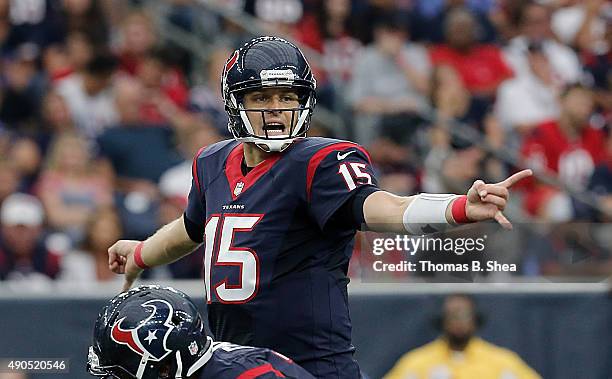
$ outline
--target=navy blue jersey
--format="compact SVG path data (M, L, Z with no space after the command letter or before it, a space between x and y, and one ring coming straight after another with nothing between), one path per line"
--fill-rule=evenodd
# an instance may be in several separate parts
M214 342L212 347L213 353L211 357L204 366L200 374L200 378L205 379L215 378L222 379L272 379L277 378L300 379L315 379L312 375L288 358L269 349L263 348L257 348L232 344L227 342Z
M209 323L216 339L244 345L268 347L290 357L318 378L359 378L359 369L353 357L347 290L347 271L355 234L355 225L331 217L337 210L354 195L356 187L377 186L367 153L360 145L349 142L323 138L306 138L295 142L283 152L274 154L254 168L245 177L242 171L243 145L235 141L225 141L209 146L197 154L193 167L193 183L186 214L191 222L203 225L205 248L204 276L208 306Z

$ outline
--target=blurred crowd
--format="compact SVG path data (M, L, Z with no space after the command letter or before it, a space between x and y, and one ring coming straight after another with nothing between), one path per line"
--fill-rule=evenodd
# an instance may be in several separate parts
M557 179L561 186L534 180L521 186L515 205L522 221L555 223L609 221L612 213L612 139L609 129L612 100L610 66L612 58L612 3L604 0L257 0L210 1L212 9L195 0L136 1L106 0L0 0L0 279L44 283L50 279L86 282L121 280L108 270L106 249L118 238L143 239L182 213L191 181L191 161L198 148L229 137L219 84L222 67L230 52L251 37L239 24L210 10L220 6L227 15L249 15L263 32L290 37L303 47L316 72L319 104L340 117L346 125L340 129L316 120L309 134L352 139L368 147L383 188L401 195L419 192L464 192L476 178L495 182L523 165ZM519 258L523 274L565 274L563 251L580 248L585 259L597 262L597 270L580 272L598 274L612 271L610 234L590 227L572 241L535 239L534 247L555 252L528 265ZM146 273L155 278L199 278L201 270L201 255L194 254L170 266ZM169 41L160 19L177 29L200 37L208 61L196 64L195 52ZM594 207L574 200L567 192L592 192ZM501 151L509 151L519 159L512 163L498 158Z

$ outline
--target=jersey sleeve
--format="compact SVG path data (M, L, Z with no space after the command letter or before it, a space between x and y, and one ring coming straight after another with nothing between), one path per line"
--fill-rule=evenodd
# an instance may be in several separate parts
M340 142L323 148L313 155L308 164L306 192L309 213L317 223L322 230L330 217L356 193L356 189L366 186L377 187L377 181L367 151L362 147L354 143Z
M192 182L190 192L189 191L187 206L184 215L186 229L191 239L195 242L202 242L204 233L204 223L206 216L206 208L204 190L201 181L201 168L198 164L198 156L200 155L201 149L195 156L192 165Z

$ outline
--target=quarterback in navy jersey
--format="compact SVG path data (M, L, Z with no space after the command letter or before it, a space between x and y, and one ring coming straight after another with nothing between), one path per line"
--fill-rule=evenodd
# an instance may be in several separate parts
M312 375L286 357L269 349L238 345L226 342L215 342L206 332L197 308L186 294L173 288L152 285L138 287L115 297L101 310L94 327L93 345L89 348L87 369L90 374L107 378L163 379L167 378L204 379L210 378L225 379L271 379L278 378L315 379Z
M476 181L466 195L428 194L400 197L379 189L366 149L351 142L306 136L315 103L316 82L304 56L294 44L276 37L260 37L252 40L231 55L224 68L222 80L223 98L230 121L228 127L235 138L203 148L194 158L192 186L186 211L182 217L165 226L145 241L119 241L109 249L109 266L115 273L126 273L125 289L129 288L143 269L169 263L189 253L200 243L205 243L204 275L210 327L216 338L230 342L271 348L290 357L318 378L358 378L362 375L353 357L347 290L347 271L355 233L363 224L370 230L418 234L439 231L462 223L494 219L506 228L511 226L503 214L511 185L532 173L527 169L499 183L492 184Z

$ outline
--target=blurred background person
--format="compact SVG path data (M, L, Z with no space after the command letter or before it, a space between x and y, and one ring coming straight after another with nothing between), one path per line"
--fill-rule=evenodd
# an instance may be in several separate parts
M551 28L556 37L564 44L569 46L583 53L590 52L596 53L610 49L605 35L607 26L610 22L612 15L612 4L606 0L569 0L562 2L561 6L554 11L551 17Z
M529 72L506 81L498 88L495 106L496 114L507 133L522 136L541 123L558 117L559 113L558 96L561 90L560 84L555 78L551 63L542 49L542 44L534 43L528 47L527 57Z
M61 13L61 8L54 6L57 2L50 0L45 0L29 2L10 1L6 0L0 3L0 12L2 13L5 27L3 33L3 50L10 51L21 44L28 43L34 44L41 50L52 44L62 41L63 37L63 27Z
M594 101L592 91L588 88L581 85L573 85L566 88L561 96L561 108L559 118L539 124L524 140L521 151L525 164L535 169L557 176L563 184L577 191L585 191L596 166L604 161L606 154L606 133L602 126L593 124ZM566 193L550 186L531 181L527 188L525 203L525 209L540 220L557 221L570 221L574 216L574 211L571 199Z
M496 181L503 178L505 170L501 163L487 156L484 150L472 140L473 133L480 134L489 145L494 148L501 148L504 144L504 136L501 127L486 102L481 102L471 97L463 82L453 67L441 65L435 68L432 79L431 99L438 112L438 117L428 131L429 146L424 161L423 190L443 193L461 188L472 182L478 177L486 178L491 181ZM464 137L455 134L453 129L460 129L455 133L463 133ZM457 122L463 124L458 127Z
M556 41L551 30L551 7L547 3L530 0L518 9L517 24L520 31L518 35L510 40L504 51L505 57L517 77L530 74L530 69L528 59L529 47L538 45L550 62L553 70L553 79L562 84L578 83L582 76L582 69L577 55L571 48Z
M115 102L119 117L119 123L101 134L96 142L99 149L99 157L106 169L115 175L114 187L117 195L115 200L125 228L125 234L137 238L145 238L157 229L156 215L160 197L158 183L161 176L165 171L182 161L176 147L177 143L175 129L166 124L151 124L146 122L142 113L142 107L147 98L145 89L141 82L131 78L123 78L117 82L115 90Z
M580 48L582 61L591 81L591 85L595 92L595 100L597 105L608 118L608 123L612 108L612 6L611 2L593 1L590 3L593 5L589 11L580 30L592 30L596 28L597 32L591 32L587 34L586 46ZM596 19L598 27L594 26L589 27L589 20L594 23ZM603 32L599 33L602 26Z
M107 45L109 40L110 35L106 15L101 4L104 0L61 0L62 4L61 10L62 24L65 35L75 32L84 33L86 37L91 41L93 45L99 48Z
M94 45L94 43L85 32L76 30L69 33L63 42L54 44L48 47L44 50L41 63L49 81L54 84L76 72L83 72L88 64L91 60L99 47Z
M7 160L0 160L0 207L4 200L13 193L18 192L18 189L20 181L19 174L13 163Z
M437 65L443 64L452 66L459 74L471 95L480 98L491 101L494 96L499 85L505 80L513 76L513 72L506 63L498 46L479 43L477 37L477 22L473 14L467 8L457 8L449 12L444 24L444 43L431 47L430 54L432 64Z
M41 166L43 157L42 152L38 144L32 138L13 133L9 133L6 139L7 145L3 148L2 155L11 165L17 172L19 181L18 186L18 191L29 193L33 191L33 187L36 182Z
M415 0L411 18L414 22L411 32L417 40L422 40L433 43L442 43L445 39L445 29L444 25L448 22L448 17L454 10L459 8L468 9L473 15L476 21L477 33L477 39L481 42L494 43L498 38L494 25L489 15L500 4L495 1L444 0Z
M45 95L42 102L42 107L40 119L38 125L39 131L36 140L44 157L49 153L49 147L56 136L64 134L78 134L79 131L73 121L72 116L69 110L65 99L54 90L49 90Z
M479 314L475 302L470 296L458 294L449 296L444 299L440 317L435 321L442 332L441 336L434 341L405 354L385 376L385 379L413 378L418 379L434 378L439 379L469 379L473 378L486 379L508 378L527 379L535 379L541 377L526 364L518 355L511 351L488 342L476 336L477 332L483 321L483 316Z
M202 118L212 122L216 130L220 135L230 137L227 125L229 121L224 108L224 104L222 100L221 86L218 81L221 76L227 57L231 55L232 51L229 46L222 44L213 48L210 56L210 60L204 70L203 74L207 82L190 87L189 102L189 109Z
M353 75L354 62L362 47L361 41L356 37L358 21L355 12L355 8L350 0L332 0L313 3L310 7L306 6L304 17L296 26L296 40L320 54L320 61L316 60L315 74L317 78L317 101L324 106L343 111L348 105L342 94L346 91Z
M135 78L141 82L147 94L147 98L143 102L141 112L144 121L150 124L159 124L173 122L175 117L179 116L177 113L183 112L187 106L189 92L182 74L178 69L172 57L173 51L166 49L153 49L144 54L139 63L136 69Z
M46 164L46 168L42 173L36 186L36 192L45 207L48 226L53 230L62 232L68 235L73 244L80 244L84 238L86 225L89 219L95 214L96 210L112 204L112 188L108 178L101 174L92 158L87 141L83 138L73 133L57 135L51 145Z
M182 212L187 203L187 199L191 186L192 170L193 160L197 153L202 149L221 140L221 138L214 128L208 124L203 123L189 129L181 131L178 136L179 140L178 148L184 161L164 171L160 178L159 183L160 192L164 198L175 200L180 207L176 210L180 213L170 215L167 217L162 217L161 224L164 225L178 217Z
M427 109L428 104L427 97L430 69L430 61L426 49L421 45L409 42L404 21L391 13L377 20L374 29L374 43L364 49L356 58L356 64L348 92L349 100L355 115L354 138L356 142L367 145L380 134L380 128L385 119L400 121L406 134L412 134L416 129L415 116Z
M18 281L34 287L56 277L59 271L59 256L49 251L45 244L43 223L45 217L43 208L38 199L30 195L15 193L5 199L0 210L0 279Z
M147 13L141 9L132 9L124 18L118 31L118 40L115 47L116 53L120 62L119 66L122 71L131 75L135 75L139 65L142 60L147 53L158 44L159 40L155 25Z
M90 138L94 138L106 128L116 123L117 119L117 113L114 103L111 87L111 80L117 66L116 58L108 54L101 54L96 56L87 64L82 72L75 72L56 83L56 91L65 99L74 121L80 132Z
M78 282L80 286L95 285L100 282L115 282L119 285L122 279L117 275L108 270L108 257L107 250L114 243L114 239L119 238L123 235L123 231L120 219L118 214L114 208L110 206L103 206L95 210L95 213L90 213L85 226L84 237L78 248L69 252L62 257L58 279L59 280L70 282Z
M3 90L0 99L0 120L5 123L11 129L20 133L35 133L35 120L39 114L41 101L45 91L46 81L44 75L38 70L37 61L41 50L34 44L29 43L20 45L13 50L4 53L2 57L2 72Z

